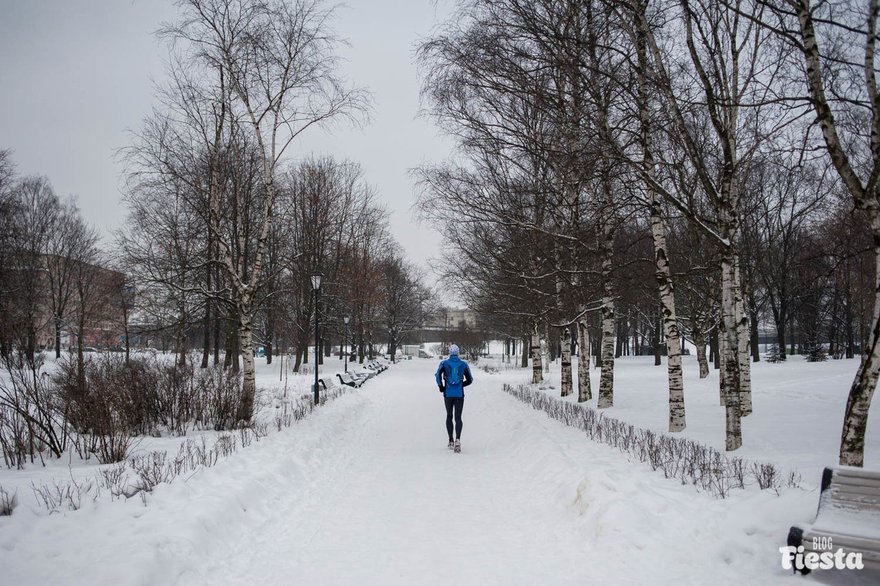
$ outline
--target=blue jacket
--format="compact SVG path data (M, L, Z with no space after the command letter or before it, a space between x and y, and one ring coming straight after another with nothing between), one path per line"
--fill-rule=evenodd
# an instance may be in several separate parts
M441 362L436 372L435 377L438 386L444 393L447 398L464 397L463 388L471 384L473 380L468 364L457 356L450 356L449 358Z

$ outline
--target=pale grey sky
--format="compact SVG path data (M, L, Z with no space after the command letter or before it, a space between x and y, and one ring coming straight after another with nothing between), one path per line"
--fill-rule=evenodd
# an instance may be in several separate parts
M60 196L76 195L85 218L107 235L122 225L126 210L120 202L121 167L114 153L129 142L127 131L137 128L154 103L154 82L161 83L167 48L152 34L162 21L173 19L177 11L172 0L0 0L0 148L12 148L20 174L46 174ZM423 163L441 160L449 154L452 142L441 137L430 121L417 117L419 106L419 80L414 56L416 44L450 13L453 0L349 0L337 10L334 29L351 44L341 49L346 78L371 91L374 101L370 124L361 130L338 127L330 134L320 129L313 130L291 155L294 159L312 152L360 161L370 183L391 212L392 231L408 257L425 267L438 250L441 238L428 226L418 226L412 217L413 187L408 170Z

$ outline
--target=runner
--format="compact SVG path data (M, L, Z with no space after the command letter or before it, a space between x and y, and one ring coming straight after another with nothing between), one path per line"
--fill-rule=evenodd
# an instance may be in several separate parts
M448 447L456 453L461 453L460 439L462 430L462 421L461 417L463 408L464 396L463 388L471 384L473 380L468 364L459 357L459 348L455 343L449 346L449 358L441 362L435 375L436 382L440 390L444 395L447 416L446 425L449 440ZM455 422L455 438L453 438L453 415Z

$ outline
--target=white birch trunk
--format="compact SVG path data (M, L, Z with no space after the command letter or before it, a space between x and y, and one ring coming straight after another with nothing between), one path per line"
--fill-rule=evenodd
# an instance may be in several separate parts
M668 251L666 239L666 229L658 194L652 186L656 182L651 127L652 121L649 109L650 98L645 71L648 67L646 42L644 36L638 35L636 44L639 63L639 112L641 127L641 136L645 171L650 179L646 186L650 195L649 206L652 237L654 248L655 272L662 311L662 317L667 349L667 368L669 399L669 416L668 427L670 432L676 432L685 429L686 423L683 380L681 363L681 342L677 319L673 284L668 259Z
M249 423L253 417L256 391L255 376L255 356L253 343L252 312L249 301L249 296L245 295L239 304L240 325L239 334L243 365L242 372L242 397L238 419L240 423Z
M665 224L661 214L660 203L655 192L651 190L650 212L652 233L655 256L655 271L661 304L663 324L667 348L667 366L669 401L669 414L668 428L670 432L682 431L686 426L686 419L681 358L681 343L676 313L673 284L668 260Z
M726 406L726 392L724 372L724 358L725 354L724 347L724 330L723 321L719 324L718 341L718 353L716 358L718 363L716 366L719 370L719 405L723 407Z
M722 261L722 302L721 309L724 326L723 337L723 349L720 353L722 364L721 376L724 386L726 434L726 451L732 451L742 446L740 400L740 365L739 358L738 325L736 321L736 304L737 292L739 288L735 278L735 249L729 247L723 252Z
M579 351L578 356L578 402L584 402L592 399L591 383L590 378L590 368L591 350L589 332L587 325L586 318L582 318L577 322L579 339L578 344Z
M613 292L613 235L606 226L602 247L603 251L602 268L603 293L601 311L602 322L601 355L601 369L598 402L597 408L607 408L613 406L614 363L615 303Z
M532 383L535 384L541 383L543 380L541 360L541 348L540 339L538 331L538 324L535 322L531 336L531 345L530 345L532 360Z
M561 376L560 385L562 398L573 393L572 368L572 344L570 326L565 326L562 330L561 368Z
M550 347L549 326L545 324L544 338L541 344L542 352L542 361L543 371L547 373L551 372L550 371Z
M699 368L699 376L701 380L707 377L709 373L709 369L706 351L706 342L702 332L694 331L694 341L696 348L696 355Z
M745 310L745 301L741 278L738 255L734 264L735 273L735 282L737 286L736 305L736 314L738 345L738 356L740 372L740 405L741 415L744 417L752 413L751 377L750 342L750 336L748 316Z

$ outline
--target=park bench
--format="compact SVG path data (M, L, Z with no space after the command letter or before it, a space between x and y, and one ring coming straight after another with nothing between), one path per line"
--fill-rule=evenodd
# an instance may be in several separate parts
M378 375L380 373L377 371L364 366L357 370L350 370L356 378L358 377L362 378L366 381Z
M367 364L366 367L379 373L384 372L387 368L386 366L376 361Z
M336 375L339 379L341 384L357 388L361 386L369 378L360 377L356 377L353 373L349 372L350 373L337 373Z
M880 572L880 472L853 467L825 468L823 473L817 514L812 524L804 528L794 526L789 529L788 545L795 547L803 546L805 553L843 550L847 553L857 552L862 554L863 570L849 570L855 573L864 572L867 580L874 580ZM799 570L796 566L794 570L806 574L811 571L806 568Z

